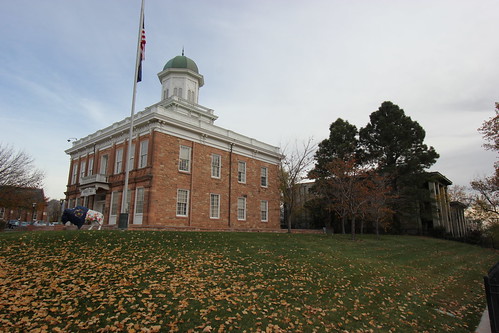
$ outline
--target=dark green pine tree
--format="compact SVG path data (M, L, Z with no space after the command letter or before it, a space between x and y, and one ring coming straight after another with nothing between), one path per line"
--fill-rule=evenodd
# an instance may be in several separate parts
M405 115L404 110L391 102L383 102L379 109L370 115L370 121L365 127L360 129L359 134L360 148L363 158L376 166L380 173L391 180L392 195L397 198L392 203L392 210L396 212L393 223L394 230L401 226L401 222L411 216L420 214L419 203L427 199L427 192L422 189L427 177L425 170L435 163L439 156L435 149L424 144L425 132L418 122L412 120L409 116Z
M344 160L347 160L355 156L357 152L359 142L358 137L358 131L355 125L350 124L348 121L339 118L330 125L330 133L328 138L319 143L318 148L315 154L315 159L316 161L315 166L311 174L316 175L312 178L328 177L328 172L326 168L327 164L337 158Z
M405 115L404 110L391 102L384 102L377 111L373 112L370 116L370 121L365 127L360 129L360 142L363 158L376 164L381 172L390 174L397 179L401 176L420 173L435 163L439 156L433 147L424 144L425 132L418 122L412 120L409 116Z

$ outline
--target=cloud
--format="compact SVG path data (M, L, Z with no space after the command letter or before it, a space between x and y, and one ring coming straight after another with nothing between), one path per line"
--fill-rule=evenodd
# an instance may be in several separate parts
M498 100L499 44L495 43L499 22L494 16L499 9L499 2L490 0L466 1L437 0L429 2L393 1L271 1L187 0L180 3L146 2L146 56L143 80L138 87L136 111L159 101L161 88L156 75L167 61L177 55L185 47L186 55L195 60L206 82L200 93L200 104L214 109L219 118L216 124L274 145L312 137L319 141L328 135L329 124L340 117L360 127L367 125L370 114L386 100L392 101L423 126L427 134L427 143L434 146L442 156L436 166L444 174L460 179L471 178L474 172L488 171L494 160L480 147L481 137L476 131L482 122L493 114L494 102ZM0 13L0 32L6 52L0 53L0 121L9 123L8 129L0 133L0 140L33 148L34 154L40 154L38 142L48 143L44 155L56 158L54 164L67 166L59 175L51 175L46 185L61 196L65 188L56 179L66 182L68 157L63 153L67 137L82 137L129 116L140 2L80 0L71 1L51 0L40 2L20 0L3 3ZM50 164L41 155L38 159L51 170ZM30 121L30 131L26 131L26 121ZM77 128L69 126L73 121L78 123Z

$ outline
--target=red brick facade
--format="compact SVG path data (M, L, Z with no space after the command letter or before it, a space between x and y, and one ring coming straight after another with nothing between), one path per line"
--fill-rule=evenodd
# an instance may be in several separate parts
M152 227L182 227L200 229L275 230L280 228L279 189L277 179L278 165L260 159L236 153L233 145L227 144L227 149L216 148L202 142L196 142L157 131L152 131L148 134L140 136L139 143L134 139L134 157L129 179L129 228ZM82 205L104 212L106 224L116 224L121 207L121 200L125 177L124 164L126 160L127 140L113 145L83 154L72 160L68 179L67 197L69 206ZM190 147L189 171L179 171L180 147ZM136 213L137 189L143 190L142 221L138 225ZM96 182L87 180L98 173L107 154L107 170L101 177L105 182L96 186ZM212 177L212 154L220 156L221 165L219 177ZM147 141L147 166L139 168L141 156L141 143ZM246 178L244 183L238 180L238 162L246 162ZM186 203L177 211L179 190L188 194ZM121 161L121 172L115 173L117 150L124 149ZM85 187L90 185L97 189L93 194L83 196ZM267 171L267 184L262 186L262 167ZM216 205L210 206L211 196L218 197L218 215ZM238 199L246 202L245 211L238 210ZM93 171L89 171L90 159L93 159ZM262 213L262 206L268 210ZM113 196L116 205L112 205ZM85 170L80 170L83 165Z
M47 205L43 189L13 187L5 186L0 188L0 201L3 205L0 209L0 220L4 220L7 221L12 220L27 221L25 222L42 221L49 222L47 214Z

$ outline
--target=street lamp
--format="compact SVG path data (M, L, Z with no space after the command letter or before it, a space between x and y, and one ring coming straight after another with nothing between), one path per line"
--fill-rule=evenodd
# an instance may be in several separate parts
M63 213L65 204L65 200L64 199L60 199L60 213L58 214L59 218L58 216L58 222L62 222L61 217L62 219L62 215L61 214Z
M34 221L36 218L35 212L36 206L38 204L34 203L32 205L33 208L32 213L32 220Z

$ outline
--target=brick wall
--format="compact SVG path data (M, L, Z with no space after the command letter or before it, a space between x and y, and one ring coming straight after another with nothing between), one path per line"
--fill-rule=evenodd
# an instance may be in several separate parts
M230 228L259 229L279 229L279 196L277 180L277 166L248 157L238 155L230 152L161 133L154 132L153 149L153 182L150 199L152 208L148 217L150 224L198 227L218 229ZM189 190L189 211L186 217L176 215L177 195L177 189ZM190 172L179 171L179 154L181 145L191 147L191 165ZM210 218L210 194L220 194L220 216L216 219ZM221 156L221 173L220 178L211 178L211 154L217 154ZM245 196L247 201L247 215L245 221L237 221L237 198ZM245 161L247 170L246 184L242 184L237 181L237 161ZM260 218L260 200L267 200L269 205L268 222L262 222ZM269 184L266 188L260 186L260 167L267 167L269 171ZM229 214L229 199L231 208Z
M138 169L140 145L135 140L135 167L130 173L129 185L130 191L130 223L133 223L136 188L141 187L145 189L142 226L203 228L209 230L230 229L275 230L280 228L279 213L278 166L249 157L231 153L229 146L224 150L158 132L139 137L141 141L149 139L148 160L148 167ZM105 221L109 221L109 216L111 205L111 193L115 191L122 192L124 183L124 166L126 162L126 143L120 143L97 153L94 160L96 174L100 169L100 156L108 154L108 180L110 188L106 195ZM177 216L177 193L178 189L189 190L189 196L187 216ZM181 145L191 147L190 172L179 171L179 154ZM210 218L210 194L220 194L220 211L219 218ZM211 173L211 154L221 155L221 171L220 178L212 178ZM114 173L116 149L124 148L123 172L115 175ZM239 197L246 197L246 220L240 221L237 217L237 201ZM238 183L238 161L244 161L246 165L246 183ZM268 222L262 222L260 212L260 200L268 200ZM268 187L260 186L260 171L262 166L268 168ZM67 192L68 199L73 199L79 196L78 186L69 184ZM84 157L73 161L72 166L79 164ZM119 200L118 211L122 208ZM71 180L71 167L68 184ZM93 202L90 197L89 203Z

